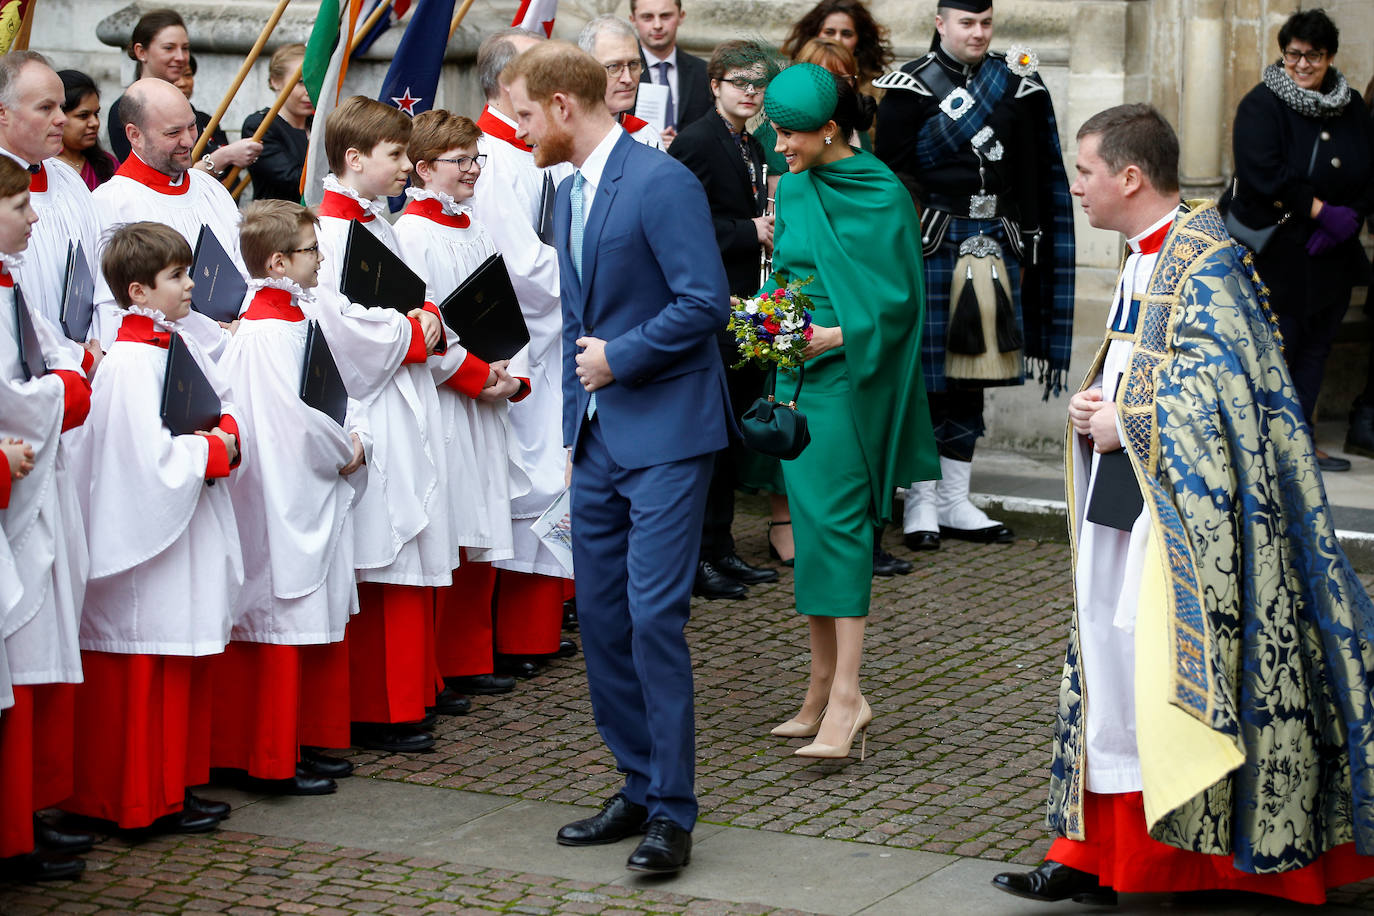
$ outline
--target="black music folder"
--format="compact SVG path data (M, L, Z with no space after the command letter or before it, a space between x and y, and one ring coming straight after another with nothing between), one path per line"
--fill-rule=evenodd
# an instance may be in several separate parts
M317 322L311 321L308 328L299 393L299 397L306 405L324 413L340 425L344 426L347 408L347 392L324 335Z
M202 225L196 243L192 268L192 278L195 284L192 294L192 305L195 310L217 321L228 323L238 319L249 286L237 266L207 225Z
M1100 454L1092 491L1089 495L1086 518L1090 522L1124 531L1131 531L1144 506L1144 500L1126 449ZM1117 381L1116 391L1120 391L1124 376Z
M215 390L179 334L172 331L169 344L160 411L161 418L173 435L184 435L202 431L208 432L218 425L222 413L221 402Z
M339 290L351 301L367 307L382 307L391 308L405 314L424 305L426 291L424 281L390 249L359 222L355 219L349 227Z
M547 245L553 245L553 217L556 194L556 189L550 175L546 172L544 173L539 205L539 210L535 227L537 235L541 243Z
M456 332L460 343L477 356L487 362L509 359L530 341L530 335L502 256L498 253L489 257L443 301L440 307L446 324Z
M60 318L63 330L69 339L83 344L87 342L94 308L95 283L88 259L80 240L70 241L64 276L64 285Z
M24 382L44 375L47 369L45 358L41 347L30 311L19 286L14 285L14 307L17 330L18 355Z

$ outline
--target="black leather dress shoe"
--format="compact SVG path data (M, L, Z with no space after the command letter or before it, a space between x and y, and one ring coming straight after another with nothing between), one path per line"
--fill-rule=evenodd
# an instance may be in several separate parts
M523 679L527 679L538 675L546 665L543 661L535 657L524 655L496 655L494 663L495 673L503 676Z
M1316 461L1320 470L1324 472L1342 472L1349 471L1353 464L1347 459L1323 453L1319 451L1316 457Z
M426 709L427 713L448 716L466 715L471 709L471 700L447 685L436 697L435 704Z
M577 643L569 639L561 638L558 650L551 654L550 657L557 659L574 657L579 651Z
M747 588L740 582L724 574L711 561L701 561L698 566L693 589L693 596L709 599L740 599L747 596Z
M227 819L231 812L231 807L228 803L196 796L188 788L184 796L183 811L210 816L220 820Z
M345 778L352 775L354 767L350 761L331 756L323 752L320 748L303 746L301 750L301 756L300 765L314 775L334 779Z
M597 815L570 823L560 828L557 834L557 841L560 845L573 846L584 846L609 844L643 832L647 815L647 808L632 802L621 793L617 793L605 804Z
M988 527L979 529L959 529L941 525L939 533L942 537L979 543L989 543L1008 544L1014 542L1015 536L1012 530L1004 524L998 523Z
M665 817L657 817L648 822L645 836L627 860L626 867L634 871L657 873L675 873L690 863L691 833Z
M905 532L903 538L906 548L915 551L931 551L940 549L940 533L932 531Z
M26 854L0 859L0 880L24 883L78 878L83 872L86 864L82 859L63 856L53 856L37 850Z
M485 674L449 677L445 679L446 685L459 693L474 696L497 695L510 692L516 687L516 678L497 675L493 673Z
M733 552L711 560L711 565L719 572L739 582L750 585L776 581L779 576L777 570L769 568L751 566Z
M880 577L890 577L909 574L914 568L910 562L896 557L882 549L880 545L875 544L873 555L873 575Z
M1079 903L1114 904L1118 901L1116 892L1110 888L1102 886L1096 876L1059 863L1046 861L1033 871L1000 873L991 880L994 887L1013 895L1044 902L1058 901L1071 898Z
M362 748L399 753L411 753L429 751L434 747L434 737L417 726L406 724L363 723L353 723L351 729L351 739L354 745Z
M35 813L33 817L33 827L35 844L45 850L72 855L88 851L94 846L95 838L91 833L58 829Z
M563 630L570 632L577 632L579 628L575 598L570 598L565 601L563 605L564 613L562 626Z
M212 815L188 810L159 817L147 827L123 832L137 836L163 834L189 834L209 832L217 828L220 820Z

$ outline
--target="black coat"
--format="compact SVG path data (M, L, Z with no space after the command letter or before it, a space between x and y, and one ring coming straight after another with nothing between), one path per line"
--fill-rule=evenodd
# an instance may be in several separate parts
M1276 224L1285 213L1290 214L1257 261L1258 272L1274 294L1272 301L1279 312L1303 308L1313 297L1322 298L1328 287L1332 295L1349 297L1349 287L1368 281L1369 263L1357 235L1313 259L1303 247L1318 224L1309 217L1313 198L1354 209L1362 221L1374 212L1374 123L1358 94L1352 91L1349 103L1336 118L1321 119L1299 115L1262 83L1241 99L1232 134L1237 184L1229 208L1242 223L1257 228Z
M297 129L277 115L262 138L263 148L260 158L248 169L252 178L254 199L278 199L300 202L300 181L306 157L309 138L309 121L305 129ZM243 137L253 137L268 110L264 109L246 116L241 133Z
M751 296L759 289L760 245L753 219L763 213L767 192L761 181L757 190L753 188L749 172L737 142L732 136L724 120L713 111L710 116L701 118L684 128L669 147L669 153L692 171L704 187L731 294L739 296ZM763 152L757 140L746 132L744 136L760 178Z
M710 89L706 62L678 48L676 54L678 73L678 95L675 106L675 127L679 130L701 118L715 107ZM640 79L641 83L656 82L656 75L649 68L641 48L640 56L644 66Z

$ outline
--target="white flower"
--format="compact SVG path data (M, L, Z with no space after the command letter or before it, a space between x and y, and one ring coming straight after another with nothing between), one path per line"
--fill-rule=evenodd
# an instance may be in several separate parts
M745 311L750 314L756 314L760 308L756 300L751 300L745 303L744 308Z

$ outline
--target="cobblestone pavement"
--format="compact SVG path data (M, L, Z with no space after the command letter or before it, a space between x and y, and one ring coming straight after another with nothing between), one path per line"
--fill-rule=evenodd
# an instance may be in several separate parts
M806 686L806 622L793 612L791 571L776 584L753 588L747 601L696 602L688 632L696 665L698 713L698 788L704 822L1019 863L1037 864L1049 844L1043 821L1052 720L1071 598L1066 544L1025 540L1001 547L948 542L939 553L911 555L889 530L887 546L917 564L912 575L876 581L866 645L863 686L875 712L865 762L803 762L789 755L798 743L771 738L767 729L795 712ZM446 912L769 912L768 908L678 897L653 890L602 886L304 843L296 844L224 831L209 837L158 840L136 848L105 842L92 855L86 880L8 896L0 887L0 913L117 911L160 912L213 904L225 912ZM508 696L478 699L471 715L440 721L436 752L412 757L355 751L357 775L534 800L596 805L619 786L619 775L594 730L580 657L558 662ZM755 505L746 505L736 527L740 553L756 563L766 556L765 527ZM1335 892L1332 901L1374 909L1374 881Z

